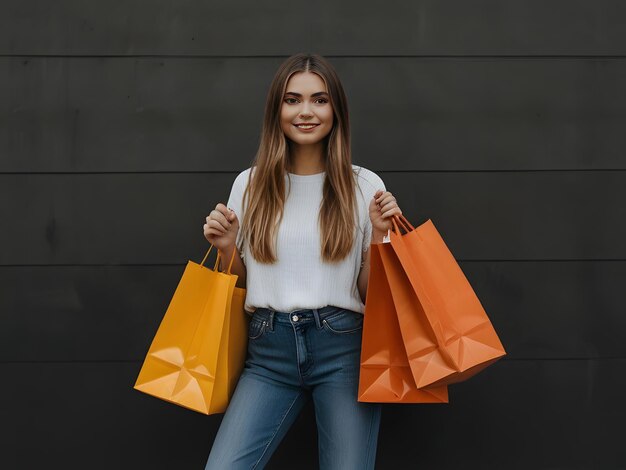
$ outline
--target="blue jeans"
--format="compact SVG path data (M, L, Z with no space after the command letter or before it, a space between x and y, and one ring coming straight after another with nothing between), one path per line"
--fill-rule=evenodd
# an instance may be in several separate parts
M374 468L381 412L381 403L363 403L357 401L363 317L362 313L331 306L318 309L301 310L289 313L260 308L255 311L250 321L248 333L248 350L245 365L214 441L205 470L259 469L264 467L307 401L312 396L317 426L319 461L321 470L365 470Z

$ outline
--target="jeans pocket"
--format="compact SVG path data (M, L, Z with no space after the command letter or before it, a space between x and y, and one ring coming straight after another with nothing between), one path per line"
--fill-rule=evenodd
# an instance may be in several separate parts
M323 327L328 331L334 334L344 334L356 332L363 329L363 314L349 310L343 310L338 313L330 315L322 320Z
M248 330L248 338L252 340L260 338L265 333L267 324L267 320L260 318L257 316L253 316L249 323Z

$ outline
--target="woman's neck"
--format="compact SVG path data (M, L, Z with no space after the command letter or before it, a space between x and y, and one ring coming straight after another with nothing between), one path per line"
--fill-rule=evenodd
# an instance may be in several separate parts
M287 165L288 172L299 175L308 175L320 173L325 171L324 159L322 155L322 145L310 145L308 146L293 146L290 150L290 158Z

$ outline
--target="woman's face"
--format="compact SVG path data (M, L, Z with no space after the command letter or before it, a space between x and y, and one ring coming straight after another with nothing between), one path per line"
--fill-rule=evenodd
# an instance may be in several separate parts
M282 103L280 120L282 129L286 137L296 144L305 145L317 143L329 134L333 124L333 111L329 96L324 82L319 75L309 72L299 72L292 75L288 81ZM309 129L296 126L303 123L315 125Z

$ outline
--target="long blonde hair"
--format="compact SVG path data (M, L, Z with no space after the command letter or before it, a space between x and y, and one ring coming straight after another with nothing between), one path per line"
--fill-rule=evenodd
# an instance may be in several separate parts
M299 53L290 57L280 65L271 84L267 97L260 143L249 174L247 187L244 193L244 215L241 227L244 239L248 242L252 256L259 262L272 264L277 261L275 247L278 226L282 220L286 194L285 178L289 154L288 143L280 124L280 111L288 80L295 72L314 72L325 82L334 114L333 127L326 137L325 168L326 173L323 189L323 201L319 212L318 221L321 237L321 259L326 262L336 262L346 257L352 249L357 221L355 187L357 186L351 160L350 133L347 100L339 78L331 64L320 55Z

